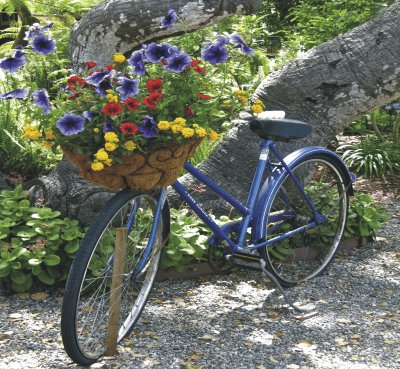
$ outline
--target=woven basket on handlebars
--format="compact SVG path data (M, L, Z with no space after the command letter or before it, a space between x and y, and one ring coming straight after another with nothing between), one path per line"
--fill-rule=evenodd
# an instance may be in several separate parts
M100 171L93 171L91 168L91 160L87 157L81 154L63 148L63 152L68 159L79 167L82 177L89 181L110 189L117 189L129 187L135 190L146 191L170 185L174 182L179 175L184 163L190 159L194 154L197 147L203 139L194 139L188 140L183 143L169 142L155 144L146 148L146 153L138 151L124 157L121 164L115 164Z

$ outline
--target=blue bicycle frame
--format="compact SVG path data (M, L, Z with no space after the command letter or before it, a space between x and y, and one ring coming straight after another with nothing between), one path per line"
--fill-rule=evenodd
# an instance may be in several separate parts
M239 211L243 216L236 230L238 236L235 243L228 235L233 229L218 226L214 220L200 207L187 190L180 182L176 181L172 186L177 193L185 200L192 209L208 226L219 240L225 241L232 253L239 251L245 247L250 251L273 244L308 229L312 229L325 220L325 217L318 212L293 173L279 153L272 140L263 140L261 144L261 151L247 200L245 206L225 191L209 178L188 163L183 166L194 177L209 188ZM284 168L291 177L310 208L314 215L315 221L267 241L265 236L262 240L256 238L253 231L250 245L245 245L245 241L247 230L252 224L257 216L256 205L261 195L261 187L266 169L270 171L271 176L278 176L282 174L280 168ZM293 218L294 214L289 211L282 214L269 217L268 222L283 222L288 219ZM281 164L274 164L270 162L270 152L272 152ZM274 226L273 231L282 225L282 223ZM264 190L264 194L268 192Z

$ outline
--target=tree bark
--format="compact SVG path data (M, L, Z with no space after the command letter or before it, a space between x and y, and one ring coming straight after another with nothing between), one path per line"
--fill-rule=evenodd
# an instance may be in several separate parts
M220 0L197 1L171 0L145 1L133 0L120 0L118 1L105 1L98 5L75 26L72 32L70 44L70 56L73 62L78 64L89 60L94 60L100 65L111 64L114 52L128 53L143 43L150 43L164 38L181 34L187 31L193 31L215 23L231 15L252 14L259 6L262 0L232 0L228 1ZM169 30L161 27L161 20L170 8L174 9L181 20Z
M286 110L286 117L309 122L313 127L313 134L305 139L294 141L282 148L287 152L306 145L326 145L348 124L358 117L399 97L400 93L400 37L400 2L396 2L375 19L331 41L318 46L267 77L257 89L255 96L263 100L269 110ZM221 18L230 12L235 14L239 6L236 1L229 2L235 6L228 7L224 1L218 2L188 3L178 0L172 3L161 1L156 3L120 0L104 3L97 8L75 29L71 47L72 53L78 61L97 58L106 55L101 61L106 64L115 50L125 52L139 43L171 35L170 31L160 30L156 27L154 19L158 25L169 4L180 14L187 14L190 8L190 28L195 29ZM201 169L234 196L244 201L253 175L253 171L259 155L258 137L251 133L246 121L237 121L235 127L230 130L205 162L200 165ZM64 162L48 176L40 178L31 189L32 193L42 196L50 206L61 209L66 214L87 223L104 203L104 198L111 194L101 188L86 183ZM187 185L207 210L220 213L230 208L226 203L197 185L189 175L180 179ZM134 8L136 13L129 12L132 19L127 22L122 14L128 14L128 3ZM101 14L111 26L99 26ZM132 34L131 42L121 42L125 34ZM105 11L115 14L116 9L125 9L114 16L107 15ZM138 13L144 17L139 19L133 16ZM151 18L148 14L147 9L152 9ZM248 12L255 8L243 7ZM106 38L105 42L100 42L102 37ZM210 14L213 7L214 17Z

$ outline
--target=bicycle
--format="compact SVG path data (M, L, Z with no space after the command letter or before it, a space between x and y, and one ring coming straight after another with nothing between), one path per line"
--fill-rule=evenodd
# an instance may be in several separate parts
M311 133L311 127L306 123L288 119L273 119L263 118L253 118L250 122L250 129L261 138L261 151L245 206L187 162L183 167L198 180L212 190L242 214L242 218L220 226L200 207L182 184L177 181L171 186L189 206L209 227L213 233L209 240L209 264L218 271L230 270L231 265L256 261L282 292L282 287L292 286L322 274L328 267L335 255L346 223L349 199L353 192L352 184L355 179L343 162L336 154L326 148L312 146L299 149L282 158L273 141L287 141L305 137ZM85 365L93 363L107 351L109 321L113 318L119 329L114 339L119 342L131 332L147 301L155 279L162 250L168 239L169 229L169 206L165 187L154 194L136 193L129 189L121 190L107 203L98 217L90 226L73 263L67 281L62 309L61 331L65 350L75 362ZM114 305L117 315L113 314Z

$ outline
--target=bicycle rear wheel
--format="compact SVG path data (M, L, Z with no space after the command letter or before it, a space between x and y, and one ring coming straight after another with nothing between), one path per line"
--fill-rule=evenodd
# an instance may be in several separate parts
M116 249L121 243L121 236L125 246L122 279L119 290L121 300L118 327L118 342L130 333L148 299L159 264L162 243L165 236L166 226L162 216L151 237L157 200L148 194L136 194L127 189L114 196L106 205L96 220L91 224L71 267L66 286L62 309L61 330L64 347L68 355L76 362L83 365L87 365L92 363L105 353L109 317L114 306L110 306L111 295L116 291L111 289L112 280L116 276L113 272Z
M299 283L322 274L327 268L336 254L346 221L348 209L348 195L346 187L346 181L339 163L328 155L320 154L314 154L306 158L296 165L292 171L319 213L326 219L317 226L310 229L306 229L288 238L281 239L277 238L278 241L264 248L260 249L260 253L266 262L266 269L276 276L282 286L288 287ZM267 219L267 239L271 240L300 228L315 221L315 216L290 175L288 174L274 193Z

